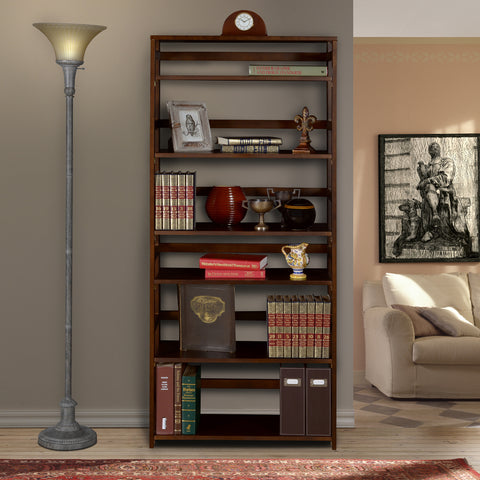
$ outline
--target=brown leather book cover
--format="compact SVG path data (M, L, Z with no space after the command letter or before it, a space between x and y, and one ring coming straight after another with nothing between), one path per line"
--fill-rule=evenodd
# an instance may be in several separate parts
M280 367L280 435L305 435L305 369L302 367Z
M165 435L172 435L174 432L174 363L158 363L155 368L156 380L156 434Z
M181 351L191 350L224 352L233 353L235 349L235 306L234 285L180 284L179 289L180 339L180 347Z
M306 374L305 384L306 394L306 435L329 436L331 433L331 372L330 368L310 367L306 367Z

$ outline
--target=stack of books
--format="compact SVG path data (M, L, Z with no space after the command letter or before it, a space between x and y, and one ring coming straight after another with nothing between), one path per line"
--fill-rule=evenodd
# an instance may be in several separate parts
M282 145L282 139L278 137L260 137L256 136L248 137L223 137L217 137L217 142L220 146L220 151L223 153L278 153L281 145Z
M195 225L195 172L165 172L163 171L155 174L155 230L193 230Z
M200 268L204 269L206 279L266 279L265 270L268 259L266 255L246 254L231 254L211 253L205 255L200 258L199 263Z
M186 365L179 363L158 363L155 368L156 374L156 434L163 435L197 434L200 415L200 366Z
M268 350L269 358L330 358L331 318L331 301L329 296L298 295L269 295L267 299L267 316Z

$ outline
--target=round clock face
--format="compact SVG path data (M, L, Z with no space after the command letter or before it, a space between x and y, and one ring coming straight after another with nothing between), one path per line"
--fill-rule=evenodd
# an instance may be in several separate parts
M237 15L235 19L235 25L239 30L246 31L252 28L254 21L253 23L253 18L249 13L243 12Z

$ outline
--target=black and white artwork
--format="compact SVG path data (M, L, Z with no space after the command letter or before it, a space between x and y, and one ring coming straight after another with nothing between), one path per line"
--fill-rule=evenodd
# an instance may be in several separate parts
M379 135L379 158L380 262L443 262L480 261L479 252L479 134L425 134L421 135Z

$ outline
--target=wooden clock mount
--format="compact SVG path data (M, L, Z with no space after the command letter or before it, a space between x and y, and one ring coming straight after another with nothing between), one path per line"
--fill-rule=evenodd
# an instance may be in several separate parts
M238 10L229 15L226 19L223 26L222 36L242 35L257 36L265 36L267 35L265 23L261 17L255 12L247 10Z

